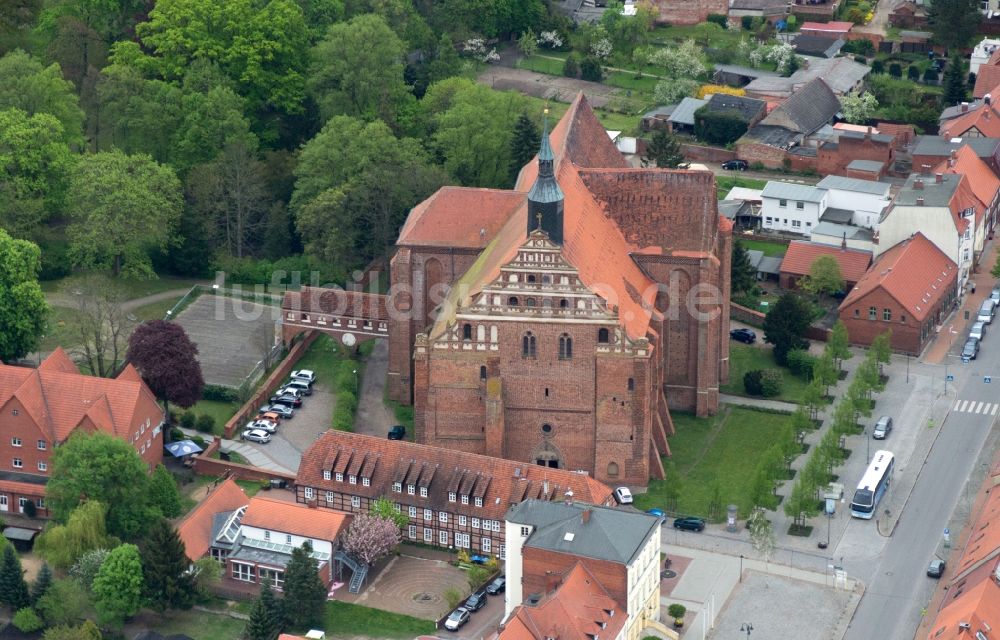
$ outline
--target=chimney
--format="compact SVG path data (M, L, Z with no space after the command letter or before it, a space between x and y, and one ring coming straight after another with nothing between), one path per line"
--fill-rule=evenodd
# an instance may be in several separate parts
M961 112L963 113L967 112L969 107L969 103L963 101L961 104Z
M923 180L919 178L917 178L916 180L915 178L913 185L913 189L918 190L922 190L924 186Z
M931 165L927 164L922 164L921 167L921 174L924 175L930 175L930 173Z
M872 131L872 127L869 125L864 136L866 140L870 140L871 139Z
M846 236L846 232L843 232L842 242L841 245L841 249L846 252L847 247Z
M985 105L991 105L991 95L992 94L989 93L985 94L983 99Z
M950 157L953 159L957 159L957 149L952 149L950 153Z
M582 524L586 525L589 522L592 510L588 508L582 512Z
M924 198L922 197L918 197L916 200L917 207L918 206L923 206L924 204Z
M942 183L943 179L943 174L939 172L935 174L935 183L939 183L938 184Z

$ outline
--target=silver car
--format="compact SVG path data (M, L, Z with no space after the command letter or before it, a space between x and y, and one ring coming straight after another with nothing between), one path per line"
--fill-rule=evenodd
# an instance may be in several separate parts
M977 321L973 324L969 334L969 339L983 340L985 329L985 323Z
M252 430L257 429L265 431L268 433L273 434L277 432L278 428L278 424L272 420L264 419L259 419L248 422L245 428L247 430Z
M264 444L268 443L271 439L271 435L265 431L260 429L249 429L242 432L241 439Z

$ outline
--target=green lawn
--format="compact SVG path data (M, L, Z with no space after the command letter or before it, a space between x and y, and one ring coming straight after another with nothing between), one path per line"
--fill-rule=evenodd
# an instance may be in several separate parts
M727 407L716 416L708 418L696 418L690 415L674 413L673 418L677 433L669 439L672 457L663 458L667 479L650 481L647 493L635 496L636 508L667 507L666 486L670 483L679 486L678 513L707 517L717 484L722 507L718 519L724 519L726 504L738 504L741 516L747 514L751 506L748 494L760 455L771 447L789 420L790 416L737 407Z
M166 315L166 311L171 309L179 301L180 297L155 302L136 308L132 312L140 322L150 320L162 320Z
M204 414L211 415L215 420L215 429L213 433L217 435L221 435L225 424L236 412L239 408L240 404L233 402L227 402L208 400L203 399L189 409L197 416Z
M140 280L121 278L120 282L125 289L129 299L133 299L175 289L188 289L198 283L209 283L209 281L163 276L152 280ZM40 283L43 291L49 293L58 292L66 280L44 281Z
M246 624L244 621L235 619L228 616L193 610L183 611L174 609L166 618L163 623L156 625L155 630L164 635L184 634L196 640L230 640L241 637Z
M53 351L58 345L67 348L76 345L78 341L73 334L74 325L79 317L79 312L74 309L64 307L52 306L48 318L48 327L40 341L40 350L46 352Z
M343 348L335 341L326 335L320 335L296 365L297 369L313 370L317 378L322 384L327 385L332 389L339 363L343 356Z
M536 55L518 60L517 67L523 69L551 75L562 76L565 62L564 61Z
M421 635L432 635L435 631L434 622L385 611L337 601L331 601L326 603L325 628L329 633L349 630L352 635L362 635L374 638L411 638Z
M698 45L704 46L704 42L697 40L699 35L695 25L686 26L674 25L666 25L655 28L651 33L650 40L655 43L666 41L679 42L689 39L695 39ZM739 43L741 38L750 38L750 33L739 29L727 29L712 37L708 45L714 48L735 48Z
M781 367L774 361L772 349L770 345L753 346L735 342L730 342L730 353L729 382L719 387L722 393L738 395L746 395L743 386L743 377L746 372L755 369L776 369L780 371L783 379L781 393L773 400L781 400L790 402L801 403L808 383L804 380L790 372L787 368ZM762 341L762 332L758 331L758 339Z
M783 256L787 251L787 244L770 242L753 239L746 239L740 238L741 243L745 249L762 251L765 256Z
M652 101L652 94L655 89L656 85L660 80L658 78L646 75L638 78L636 73L608 72L604 80L604 83L611 86L633 91L633 98L640 97L634 94L639 93L645 98Z
M733 187L743 187L753 189L763 189L767 181L763 180L733 176L722 176L716 175L716 185L719 199L723 199Z

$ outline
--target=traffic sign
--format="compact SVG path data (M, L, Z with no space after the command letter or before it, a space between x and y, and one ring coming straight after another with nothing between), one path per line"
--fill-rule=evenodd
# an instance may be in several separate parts
M944 535L949 535L950 531L950 529L948 528L944 528L944 532L943 530Z
M991 383L991 377L990 375L986 375L985 377L984 375L984 383Z
M946 381L950 382L954 381L955 377L953 374L949 374L947 375L946 376Z

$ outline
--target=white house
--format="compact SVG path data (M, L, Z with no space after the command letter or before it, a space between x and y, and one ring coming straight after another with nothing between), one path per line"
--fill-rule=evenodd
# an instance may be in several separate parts
M970 73L978 74L980 66L987 63L992 55L1000 46L1000 40L985 38L975 46L970 58ZM990 11L996 14L998 6L997 0L982 0L984 14Z
M875 230L885 210L891 202L890 190L892 186L888 183L836 176L827 176L815 186L827 190L827 206L852 212L851 225Z
M827 207L828 196L826 190L811 186L775 181L769 181L761 192L762 206L761 212L763 229L809 234L819 221L820 217Z

